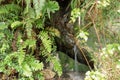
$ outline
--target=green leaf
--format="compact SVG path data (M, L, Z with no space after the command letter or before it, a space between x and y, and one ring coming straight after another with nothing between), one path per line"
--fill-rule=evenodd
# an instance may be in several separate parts
M23 63L25 56L25 52L21 51L20 53L19 51L18 60L19 65L21 65Z
M21 10L20 6L15 4L8 4L4 5L0 5L0 15L3 14L9 14L9 16L11 12L12 13L19 14L17 13L21 11Z
M22 24L22 22L18 21L16 21L11 24L11 28L16 29L16 28L21 26Z
M46 6L42 9L46 11L47 11L48 16L50 19L50 12L54 13L55 11L59 10L59 6L57 2L53 1L49 1L44 5ZM43 11L43 12L44 12L45 11Z
M71 0L71 7L72 9L76 8L78 0Z
M77 35L77 39L78 38L84 39L83 40L85 43L88 39L88 35L90 35L86 32L82 31Z
M24 14L27 14L29 12L29 8L32 6L30 6L31 4L31 0L25 0L26 4L26 7L24 11Z
M28 77L31 77L32 76L32 72L29 65L25 63L22 65L23 75L24 75Z
M58 29L50 27L50 28L47 29L52 36L56 36L60 38L60 33Z
M0 72L4 72L5 68L4 66L5 66L3 61L0 61Z
M35 56L30 55L26 55L26 57L25 62L28 63L28 64L31 68L32 71L42 70L43 68L43 63L41 61L41 63L37 60L33 57Z
M55 1L49 1L47 5L47 10L48 10L53 13L58 10L59 10L59 6L57 2Z
M36 43L36 40L32 39L28 39L25 41L25 45L28 46L30 47L28 48L35 47Z
M120 69L120 60L119 60L115 63L117 63L116 68Z
M31 7L28 8L28 13L25 8L24 13L25 14L26 20L29 19L31 19L31 21L34 21L35 16L35 12L33 8ZM26 12L25 13L25 11L26 11Z
M4 62L4 63L8 65L9 67L11 65L12 61L13 58L17 58L18 55L17 52L14 52L9 54L5 57Z
M31 21L28 21L26 24L26 29L28 38L32 37L31 36L32 29L32 25Z
M44 31L41 31L39 35L40 40L41 39L44 46L44 47L48 53L51 53L52 49L52 42L50 37L49 39L48 32Z
M71 17L70 17L72 22L74 23L79 16L81 15L80 10L79 8L74 8L76 9L73 9L71 13Z
M0 32L0 38L1 40L4 36L5 37L4 33Z
M43 27L44 24L44 20L40 18L35 21L36 25L36 28L40 29L44 29L44 25Z
M31 69L35 71L40 70L44 69L43 68L43 63L39 63L39 61L33 61L35 62L31 62L30 66L31 64Z
M0 22L0 30L2 30L6 29L8 25L6 24L4 23L6 22Z
M33 0L34 7L36 15L36 18L39 18L41 14L41 11L43 7L45 4L45 0Z
M51 60L54 66L54 70L58 73L58 76L61 76L62 74L62 68L58 58L57 57L53 57L52 60Z

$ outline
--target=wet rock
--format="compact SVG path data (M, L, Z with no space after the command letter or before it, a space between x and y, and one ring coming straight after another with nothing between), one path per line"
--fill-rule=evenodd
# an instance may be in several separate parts
M45 79L46 80L52 80L53 77L54 79L55 74L56 73L49 69L44 69L42 72Z
M66 73L69 75L71 80L84 80L85 76L85 73L80 72L82 73L78 72L68 72L70 73Z
M92 61L90 60L92 59L89 55L88 51L84 48L81 47L79 43L77 43L77 40L75 38L73 33L75 33L71 30L73 30L73 25L68 23L70 22L69 21L70 15L64 16L65 15L71 13L69 12L65 13L67 14L61 15L63 11L58 11L58 12L54 14L52 20L53 20L52 22L54 27L59 30L61 36L60 38L56 38L55 40L57 45L57 50L63 52L69 56L70 57L74 59L75 54L73 49L75 45L76 47L77 45L77 49L78 53L77 56L78 62L79 62L88 66L88 62L89 64L92 68L94 68L94 65ZM85 58L83 55L83 53L86 57L86 59ZM87 59L87 62L86 60Z

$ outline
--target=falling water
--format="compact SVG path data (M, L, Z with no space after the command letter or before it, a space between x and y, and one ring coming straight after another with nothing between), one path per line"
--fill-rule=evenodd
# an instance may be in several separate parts
M78 65L77 57L78 51L77 46L75 44L73 49L75 56L74 54L75 62L74 71L72 72L66 73L70 76L70 80L84 80L84 72L83 74L79 72Z
M77 58L78 50L77 52L77 47L78 46L74 45L74 49L75 57L75 72L78 72L78 67Z

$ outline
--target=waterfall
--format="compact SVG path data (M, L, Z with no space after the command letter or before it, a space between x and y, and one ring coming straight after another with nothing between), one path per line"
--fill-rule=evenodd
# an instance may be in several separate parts
M66 73L70 76L70 80L84 80L85 75L84 74L86 73L83 73L83 74L79 72L78 65L77 57L78 53L78 50L76 45L75 44L73 48L74 54L74 59L75 57L74 61L75 59L74 67L74 71L72 72Z
M78 46L74 45L74 49L75 57L74 55L75 59L75 69L74 67L75 72L78 72L78 65L77 58L78 50L77 52L77 47Z

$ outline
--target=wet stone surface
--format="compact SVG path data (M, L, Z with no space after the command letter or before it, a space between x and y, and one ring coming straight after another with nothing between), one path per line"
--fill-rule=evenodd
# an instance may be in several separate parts
M68 73L63 73L63 75L59 78L51 79L54 80L84 80L85 76L85 72L66 72Z

